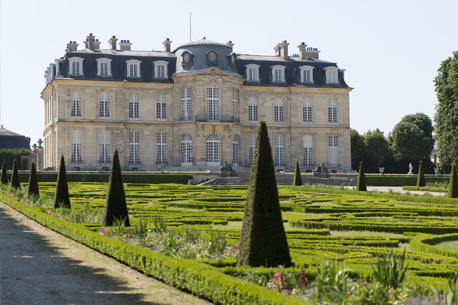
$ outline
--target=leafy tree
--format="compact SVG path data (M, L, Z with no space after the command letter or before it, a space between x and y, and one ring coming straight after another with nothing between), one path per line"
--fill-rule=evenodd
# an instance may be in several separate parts
M36 167L35 162L32 162L32 166L29 179L28 192L28 196L34 196L38 197L39 195L39 190L37 178Z
M299 162L297 161L295 169L293 185L297 186L301 186L302 184L301 172L300 171Z
M127 207L125 194L122 180L121 169L117 149L114 154L113 159L112 168L109 181L109 186L107 199L105 204L105 208L103 218L103 226L112 226L116 219L123 221L125 226L130 226Z
M361 161L365 161L366 157L366 148L364 140L364 137L358 133L359 132L352 128L351 133L351 166L353 170L358 170L359 165Z
M1 183L5 185L9 184L8 183L8 175L6 166L6 162L7 161L3 160L2 167L2 172L0 182Z
M71 208L70 199L68 188L68 184L66 174L64 155L62 155L59 170L57 181L55 197L54 204L54 208L61 208L59 207L67 208Z
M450 181L449 184L447 197L450 198L458 198L458 182L456 169L456 165L457 164L453 163L450 177Z
M367 166L366 171L369 172L379 172L379 167L384 166L386 162L392 154L388 141L385 137L383 132L378 129L373 131L369 130L364 135L364 140L366 148L366 154L367 158L366 165Z
M424 172L423 167L423 162L421 161L419 161L419 169L417 181L417 187L422 187L426 185L425 180Z
M258 129L256 141L255 153L253 159L247 196L247 202L244 215L239 247L239 255L237 259L237 266L259 266L272 267L280 265L285 266L291 266L291 259L284 229L280 207L271 148L269 141L266 123L262 120Z
M357 190L360 191L367 191L367 188L366 183L364 170L363 161L360 162L359 172L357 180Z
M20 183L18 171L16 159L15 159L13 163L13 170L11 182L11 186L14 188L20 188Z
M458 76L458 51L454 51L452 56L443 61L438 70L438 74L434 80L436 94L437 94L438 103L436 107L435 118L434 116L437 145L437 152L441 167L445 169L449 169L453 161L458 160Z
M401 120L394 128L392 134L394 153L401 159L406 159L410 161L418 161L423 160L429 157L434 146L434 140L432 135L433 127L431 119L426 115L422 113L415 113L417 114L406 115Z

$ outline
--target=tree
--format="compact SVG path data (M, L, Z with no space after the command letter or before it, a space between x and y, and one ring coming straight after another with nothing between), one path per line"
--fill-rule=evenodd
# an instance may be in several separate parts
M394 128L392 134L394 153L401 159L406 159L410 161L417 161L424 160L429 157L434 146L434 141L432 133L433 131L433 127L431 119L426 115L422 113L413 114L404 116L398 124Z
M2 172L0 182L1 183L5 185L9 184L8 183L8 175L7 171L6 164L5 160L3 160L2 167Z
M358 133L359 132L352 128L351 133L351 164L352 170L358 170L358 169L360 162L365 160L366 158L366 148L364 140L364 137Z
M265 121L261 121L258 130L256 141L255 151L252 163L249 186L247 196L247 202L244 215L239 247L239 255L237 259L237 266L259 266L272 267L280 265L285 266L291 266L291 259L284 229L280 207L271 148L269 140Z
M58 176L57 181L55 197L54 204L54 208L61 208L59 207L67 208L71 208L70 199L68 188L68 184L66 174L64 155L62 155L61 158Z
M113 157L112 168L109 181L109 186L107 199L105 204L105 208L103 218L103 226L112 226L115 219L122 220L125 226L130 226L126 201L124 189L122 180L121 169L117 150L116 150Z
M11 186L14 188L20 188L20 182L18 172L18 170L17 163L16 158L13 163L13 169L11 181Z
M423 162L421 161L419 161L419 169L417 181L417 187L422 187L426 185L425 180L424 172L423 167Z
M298 186L302 186L302 181L300 169L299 164L299 162L297 161L295 169L293 185Z
M369 130L364 135L364 140L366 148L366 154L367 158L366 165L366 172L379 172L379 167L384 166L387 159L389 159L392 154L392 152L389 146L389 143L385 137L383 132L378 129L373 131Z
M32 162L32 166L29 179L28 192L28 196L34 196L39 197L39 190L37 178L36 167L35 162Z
M445 169L449 169L453 161L458 160L458 76L458 51L454 51L452 56L443 61L438 70L438 74L434 80L436 94L437 94L438 103L436 106L436 112L434 116L438 158L439 158L441 167Z
M456 165L457 164L453 163L450 177L450 181L449 184L447 197L450 198L458 198L458 182L456 169Z
M367 191L367 188L366 183L364 170L363 161L360 162L359 172L357 180L357 190L360 191Z

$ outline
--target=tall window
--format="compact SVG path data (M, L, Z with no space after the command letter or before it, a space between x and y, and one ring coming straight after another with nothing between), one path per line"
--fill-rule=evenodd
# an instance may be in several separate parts
M277 65L276 65L272 67L272 82L277 83L284 83L285 81L284 72L285 74L285 66Z
M156 108L156 118L162 119L166 119L166 99L164 95L162 94L161 94L157 97Z
M109 93L103 92L101 92L99 98L99 116L102 117L108 117L110 116L109 105Z
M309 135L305 135L304 137L303 135L303 144L304 156L304 160L303 165L306 167L310 167L314 165L313 162L313 136Z
M206 152L207 166L217 166L221 165L221 140L219 136L215 134L211 134L207 137L206 144Z
M140 61L136 60L128 60L126 61L127 67L127 77L134 78L139 78L140 76Z
M258 99L255 97L249 97L248 100L248 120L251 121L257 121L258 119Z
M182 88L181 93L181 120L184 121L191 120L191 88Z
M337 123L337 100L335 99L331 99L329 100L328 101L328 122L331 123Z
M139 137L140 133L138 132L129 132L129 164L140 164L139 152L140 150L140 142Z
M328 136L328 162L331 167L339 167L339 163L338 140L338 136Z
M251 134L249 135L248 136L248 164L251 165L253 160L255 147L256 141L256 136L255 134Z
M285 139L284 135L276 135L275 138L275 166L284 166L285 164Z
M210 121L218 121L219 119L219 89L217 88L207 88L207 119Z
M234 121L238 121L239 117L239 90L237 89L233 89L233 99L232 97L233 105L233 117Z
M338 68L336 67L327 67L325 68L326 74L326 84L337 84L338 82Z
M99 136L100 150L100 158L99 162L102 163L110 163L110 154L111 156L110 147L110 132L108 131L102 131L104 132L100 132Z
M83 58L77 57L73 57L69 58L69 74L73 76L82 76L83 74Z
M82 163L82 132L80 131L72 131L70 136L71 146L71 163Z
M129 93L129 118L139 118L139 101L140 99L139 94L135 93L131 93L130 95Z
M281 98L275 98L274 103L274 121L277 122L283 122L284 120L284 100Z
M312 99L310 98L304 98L303 103L303 122L312 122Z
M156 163L159 164L167 164L167 133L157 133L157 154Z
M259 80L259 67L261 66L254 64L250 64L246 66L246 73L247 81L250 82L258 82Z
M181 139L181 166L192 166L192 138L190 135L186 134Z
M81 112L81 93L77 92L72 92L71 95L71 116L74 117L81 117L82 113Z
M97 76L102 77L107 77L111 76L111 59L105 58L101 58L97 59Z
M313 82L313 67L311 66L302 66L300 67L301 83L308 84L312 84Z
M168 74L167 67L168 62L166 61L155 61L154 64L154 78L159 79L164 79L168 78Z
M233 139L233 155L232 162L234 165L238 165L239 163L239 139L238 135L235 135Z

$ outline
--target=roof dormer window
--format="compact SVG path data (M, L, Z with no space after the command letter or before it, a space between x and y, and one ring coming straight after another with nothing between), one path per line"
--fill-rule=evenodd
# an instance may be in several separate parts
M83 58L77 57L72 57L70 58L69 59L69 74L73 76L83 76Z
M256 64L250 64L246 66L246 78L248 82L259 82L259 68L260 66Z
M314 67L310 66L301 66L300 69L300 82L304 84L313 84L313 71Z
M128 60L126 61L127 67L127 77L132 78L140 78L140 63L142 63L138 60Z
M167 66L168 62L166 61L155 61L154 64L154 78L157 79L167 79L168 77L168 71Z
M212 66L218 65L218 56L216 52L214 51L208 51L206 55L206 64Z
M285 67L286 66L276 65L272 67L272 82L277 83L284 83L285 81Z
M338 84L338 68L334 66L330 66L325 68L326 74L326 84Z
M97 76L100 77L111 77L111 59L105 58L98 58L97 61Z

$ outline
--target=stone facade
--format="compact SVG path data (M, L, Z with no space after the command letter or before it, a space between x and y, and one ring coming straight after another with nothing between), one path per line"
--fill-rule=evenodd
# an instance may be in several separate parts
M331 171L347 172L351 171L349 105L349 93L352 89L344 82L344 71L337 68L336 64L318 59L318 50L299 45L299 55L288 56L286 40L277 45L273 56L242 55L232 52L233 43L222 44L204 39L183 45L171 52L169 40L164 41L164 51L131 51L129 41L120 41L121 50L116 49L116 37L110 39L111 50L99 50L100 44L91 33L85 42L86 48L78 51L76 42L70 42L65 56L56 60L46 71L46 86L42 93L45 109L44 152L44 168L57 168L61 155L65 154L68 169L82 169L109 168L112 155L117 148L123 170L155 170L159 168L206 169L217 170L223 161L231 161L236 170L248 170L259 120L266 120L277 169L293 170L296 162L300 163L302 169L311 170L316 163L326 162Z

